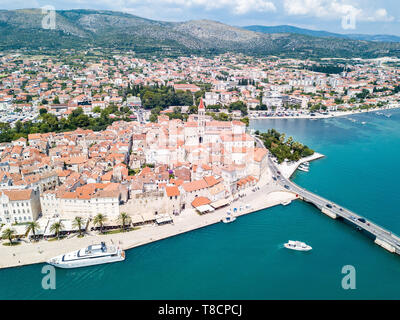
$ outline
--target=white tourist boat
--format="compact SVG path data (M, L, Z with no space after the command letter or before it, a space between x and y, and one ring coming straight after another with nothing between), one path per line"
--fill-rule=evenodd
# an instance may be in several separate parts
M49 264L60 268L72 268L85 267L95 265L117 262L125 260L125 252L122 250L113 246L107 246L103 241L101 244L91 245L85 248L78 250L62 255L53 258L48 261Z
M227 211L227 214L222 220L223 223L230 223L235 221L236 219L237 218L231 215L231 211Z
M302 251L308 251L312 250L312 247L303 242L298 241L294 241L290 240L288 242L284 244L285 248L293 250Z

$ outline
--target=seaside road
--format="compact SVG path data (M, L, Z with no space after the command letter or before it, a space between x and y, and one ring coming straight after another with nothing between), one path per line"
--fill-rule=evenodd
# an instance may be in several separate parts
M352 225L356 226L360 230L364 231L375 237L375 243L376 243L392 253L396 253L400 255L400 237L378 225L351 211L336 204L331 201L313 193L301 187L294 183L288 178L284 177L279 171L269 156L268 157L268 165L273 175L280 178L276 181L288 192L292 192L299 198L314 205L318 208L325 214L335 219L339 217L345 220Z

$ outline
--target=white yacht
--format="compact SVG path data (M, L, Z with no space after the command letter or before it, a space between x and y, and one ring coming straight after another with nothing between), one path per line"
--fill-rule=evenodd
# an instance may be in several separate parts
M103 241L101 244L91 245L85 248L62 255L60 255L49 260L48 263L56 267L63 268L73 268L84 267L101 264L117 262L125 260L125 252L122 250L113 246L107 246Z
M227 213L226 218L225 216L222 220L223 223L230 223L235 221L236 219L237 218L231 215L231 211L227 211Z
M308 251L312 250L312 247L303 242L297 241L295 241L289 240L288 243L286 243L284 244L285 248L293 250L302 251Z
M304 164L301 164L298 168L298 170L305 172L309 172L309 166Z

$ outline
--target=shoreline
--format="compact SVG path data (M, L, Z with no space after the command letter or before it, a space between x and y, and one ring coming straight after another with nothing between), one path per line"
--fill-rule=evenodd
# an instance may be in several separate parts
M188 209L184 211L178 216L174 217L174 223L161 226L149 225L141 226L140 229L128 232L107 235L95 234L87 234L82 238L78 238L75 234L70 238L52 241L41 241L33 243L23 241L19 246L11 247L2 245L8 242L4 239L0 245L0 269L10 268L45 263L50 259L58 255L77 250L102 241L120 246L124 250L128 250L196 230L219 223L226 215L228 209L232 211L237 208L234 216L238 217L254 213L280 205L287 205L298 198L292 193L287 191L275 183L271 178L268 169L263 175L257 185L260 189L254 192L251 187L241 192L245 197L233 201L227 206L203 215L198 215L194 209ZM285 177L290 178L295 172L300 164L308 161L312 161L326 157L318 152L313 154L294 163L284 163L277 166Z
M68 239L63 239L59 241L40 241L36 243L22 243L16 247L11 247L0 245L0 269L10 268L44 263L55 256L76 250L102 241L120 246L123 250L127 250L154 242L159 241L218 223L226 216L226 210L236 208L238 209L233 215L238 217L263 210L290 202L296 199L295 195L279 188L269 181L268 185L260 186L260 190L254 192L247 190L247 196L233 202L228 206L207 214L201 216L196 213L194 209L191 209L174 218L174 223L161 226L156 226L152 225L144 226L137 230L128 232L108 235L87 235L82 238L73 237ZM250 203L250 208L245 207Z
M285 178L290 179L296 171L297 169L301 164L305 162L309 162L321 159L326 157L326 156L320 153L314 152L314 154L308 157L303 158L296 162L292 163L285 162L281 164L277 165L278 169L280 170L282 174Z
M383 108L377 108L365 110L349 111L337 111L333 112L328 115L322 115L322 114L314 116L307 115L291 116L259 116L254 118L250 117L250 121L257 120L265 120L272 119L270 120L282 119L280 120L287 119L322 119L327 119L354 115L366 113L377 112L387 110L399 109L400 105L396 105L396 106L387 107Z

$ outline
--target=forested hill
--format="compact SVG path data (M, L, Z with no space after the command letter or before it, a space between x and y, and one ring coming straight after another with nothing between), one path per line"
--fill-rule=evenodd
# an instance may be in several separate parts
M167 54L171 55L186 54L211 54L227 52L240 52L252 55L274 55L284 57L345 57L351 57L374 58L384 56L393 56L400 57L400 43L362 41L329 37L319 37L307 35L288 33L262 33L235 27L213 21L203 20L180 22L165 22L146 19L125 13L109 11L83 10L62 10L56 12L56 30L43 29L41 23L44 16L40 9L24 9L22 10L0 10L0 50L23 50L30 51L39 50L43 52L50 50L99 48L114 50L132 50L140 54Z

